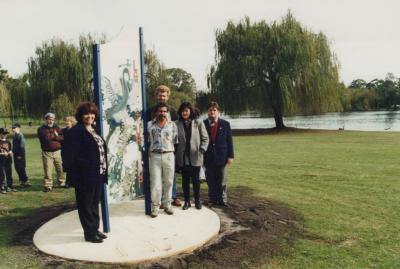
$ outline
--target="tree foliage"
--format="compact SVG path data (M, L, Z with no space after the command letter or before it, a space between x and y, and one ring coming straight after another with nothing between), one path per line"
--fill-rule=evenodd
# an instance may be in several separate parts
M0 115L3 116L7 116L11 115L11 106L10 95L4 84L5 83L0 82Z
M147 96L147 105L152 106L156 104L155 95L157 86L162 84L168 86L171 90L171 95L168 103L172 106L176 108L183 102L186 101L195 102L196 85L192 75L186 71L180 68L167 68L160 60L154 50L146 50L145 55L145 72Z
M95 42L92 36L80 36L78 46L58 39L54 39L44 42L40 47L36 48L35 55L28 60L28 78L30 86L27 95L29 100L27 110L34 116L41 116L49 110L53 102L60 96L64 95L63 99L75 106L83 100L90 100L93 98L92 79L92 46Z
M338 76L338 64L329 46L327 39L323 33L314 33L306 29L289 13L279 22L268 24L264 21L252 23L248 17L236 24L229 22L224 30L216 30L216 64L211 67L208 77L208 85L212 94L221 104L226 112L230 114L237 114L251 110L255 110L265 114L273 114L277 128L284 128L283 115L299 112L313 114L328 111L339 111L343 109L341 101L342 89Z
M351 105L351 110L356 111L370 110L389 109L397 109L400 104L400 78L395 77L392 73L388 73L384 79L380 79L376 78L367 83L364 79L356 79L351 82L349 86L350 99Z

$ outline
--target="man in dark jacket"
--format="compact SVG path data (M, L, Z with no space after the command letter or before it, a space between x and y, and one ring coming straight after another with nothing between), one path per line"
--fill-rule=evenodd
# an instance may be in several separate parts
M218 117L220 109L218 104L215 102L211 102L208 106L208 118L204 121L209 137L209 145L204 157L204 164L206 171L206 177L208 188L209 203L212 205L228 206L227 201L227 173L226 165L229 165L233 163L234 154L231 128L229 122Z
M157 104L164 103L162 104L167 104L168 108L167 121L171 121L174 122L178 120L178 116L176 112L172 107L168 105L168 100L170 96L171 92L171 91L168 86L163 85L159 85L156 90L156 98ZM173 200L171 204L175 206L181 206L181 201L177 198L176 181L176 177L174 177L172 191L172 198ZM156 116L157 105L155 105L147 110L146 113L146 117L148 122L153 120Z
M26 162L25 143L25 139L23 134L21 133L20 128L21 127L19 123L14 123L12 126L12 130L14 134L12 145L12 149L14 157L14 166L17 173L19 177L21 187L29 187L30 185L26 172Z
M57 175L57 179L59 187L65 187L65 179L62 166L61 153L61 149L63 138L62 130L58 126L54 124L55 119L55 115L52 113L47 113L45 116L45 124L38 128L37 134L40 141L41 146L42 150L42 158L44 170L44 187L43 191L48 192L52 190L53 184L52 175L53 165L55 166Z

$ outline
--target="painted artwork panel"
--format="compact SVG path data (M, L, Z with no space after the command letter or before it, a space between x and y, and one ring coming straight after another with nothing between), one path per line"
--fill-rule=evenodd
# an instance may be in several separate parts
M131 31L122 31L115 39L110 42L100 46L101 82L101 91L103 111L103 134L108 147L108 192L109 202L112 203L134 199L143 195L142 151L142 145L140 141L142 135L143 125L141 113L142 109L141 82L139 33Z

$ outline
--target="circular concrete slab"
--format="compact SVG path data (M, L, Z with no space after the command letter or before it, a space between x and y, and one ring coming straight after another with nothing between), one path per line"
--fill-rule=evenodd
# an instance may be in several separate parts
M187 210L175 207L173 215L168 215L161 211L158 217L154 218L144 215L144 200L136 200L113 205L110 205L110 221L111 231L103 243L98 244L86 242L83 237L83 233L76 210L61 215L51 220L39 228L34 235L33 242L38 249L45 253L68 259L109 263L133 263L160 258L191 251L201 246L218 234L220 226L220 220L216 213L205 207L198 211L193 207Z

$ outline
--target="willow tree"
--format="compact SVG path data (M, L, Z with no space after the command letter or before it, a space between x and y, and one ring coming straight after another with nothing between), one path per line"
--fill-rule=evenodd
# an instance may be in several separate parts
M30 86L28 96L28 109L29 113L35 116L42 116L45 112L49 110L53 103L59 96L63 95L62 99L69 102L75 107L80 102L84 100L90 100L93 98L92 79L92 46L95 42L93 37L89 35L79 37L79 45L56 39L44 42L41 46L36 48L35 55L28 60L28 78ZM98 38L103 42L105 37ZM55 103L60 104L60 102Z
M248 111L259 111L263 114L273 114L277 128L284 128L283 115L297 112L310 113L319 113L327 111L342 111L341 97L344 86L339 83L337 62L329 46L327 39L323 33L314 33L306 29L289 13L280 21L269 24L264 21L252 23L248 17L238 23L229 22L224 30L216 30L216 64L211 67L208 77L208 84L212 94L222 105L227 114L236 114Z
M0 82L0 117L8 117L12 113L11 108L11 101L9 93L4 84Z

